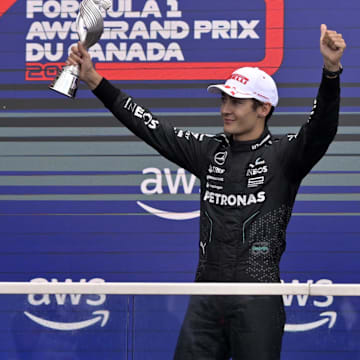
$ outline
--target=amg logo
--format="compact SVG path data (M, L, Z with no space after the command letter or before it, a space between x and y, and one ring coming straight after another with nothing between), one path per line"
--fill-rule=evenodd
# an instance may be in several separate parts
M266 195L264 191L259 192L255 194L229 194L229 195L212 192L207 190L203 198L204 201L208 201L210 203L222 206L234 206L238 207L252 205L250 204L263 203L266 199Z

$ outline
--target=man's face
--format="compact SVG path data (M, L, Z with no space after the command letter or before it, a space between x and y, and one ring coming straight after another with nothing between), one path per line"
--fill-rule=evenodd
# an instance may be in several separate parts
M243 141L256 139L260 136L264 129L265 119L263 115L263 110L261 106L255 110L254 108L252 99L238 99L230 96L222 92L221 99L221 105L220 109L222 118L224 122L224 132L230 135L233 135L234 140L243 140Z

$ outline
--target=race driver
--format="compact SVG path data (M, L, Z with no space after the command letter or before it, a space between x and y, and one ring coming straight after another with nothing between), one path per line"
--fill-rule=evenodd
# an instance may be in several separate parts
M279 282L279 262L285 247L285 234L298 188L302 180L325 153L337 130L340 99L340 76L342 69L340 62L346 44L341 34L331 30L321 24L320 49L324 63L322 78L317 97L308 121L303 125L298 133L282 137L274 137L268 130L267 123L278 101L277 87L273 79L260 69L247 67L235 70L224 84L208 86L208 91L219 93L221 97L221 113L225 132L214 136L176 129L169 122L159 119L129 96L112 85L95 70L88 53L80 43L72 48L67 64L80 66L80 77L122 124L168 159L197 176L201 184L201 200L199 260L196 276L197 282ZM279 360L285 319L282 296L232 296L191 296L188 308L177 343L174 360Z

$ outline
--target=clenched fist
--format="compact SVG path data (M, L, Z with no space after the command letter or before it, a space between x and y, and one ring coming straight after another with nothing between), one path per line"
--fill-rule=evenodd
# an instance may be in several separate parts
M328 30L326 25L322 23L321 27L320 46L320 51L323 56L325 68L330 71L334 72L339 70L341 66L340 60L346 47L346 44L341 34L340 34L333 30Z

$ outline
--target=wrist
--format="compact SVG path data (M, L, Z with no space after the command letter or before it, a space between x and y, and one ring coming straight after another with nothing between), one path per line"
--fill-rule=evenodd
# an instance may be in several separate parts
M329 63L331 62L324 61L324 69L325 69L330 72L336 72L343 68L342 67L340 62L338 62L334 64L335 63Z
M92 69L89 73L84 80L87 85L90 89L90 90L94 90L100 83L102 79L102 77L101 75L97 73L95 69Z
M340 63L339 65L333 67L329 67L325 64L323 68L323 73L327 78L331 78L330 79L339 77L342 72L343 72L343 69Z

